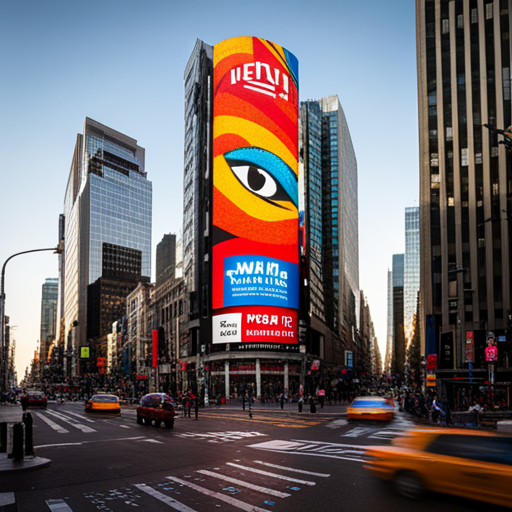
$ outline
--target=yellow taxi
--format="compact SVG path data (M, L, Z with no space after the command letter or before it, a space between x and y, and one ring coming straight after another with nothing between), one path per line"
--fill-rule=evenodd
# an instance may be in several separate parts
M365 468L376 477L393 482L398 493L413 499L419 498L425 491L444 493L502 506L510 507L512 503L512 436L502 435L487 431L456 429L423 428L409 431L394 439L391 445L367 447Z
M85 404L85 408L86 412L97 412L119 414L121 413L121 407L119 399L116 395L108 394L98 394L91 397Z
M395 409L389 399L377 396L370 396L366 397L356 397L347 408L347 419L352 420L356 419L363 420L374 420L389 421L393 419L395 414Z

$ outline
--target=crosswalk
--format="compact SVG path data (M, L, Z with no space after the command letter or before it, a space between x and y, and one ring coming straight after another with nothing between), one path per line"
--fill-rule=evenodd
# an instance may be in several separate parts
M104 512L122 512L133 509L158 511L165 510L174 510L182 512L198 512L214 510L227 504L230 508L251 512L265 512L276 510L275 506L292 497L308 492L321 481L327 481L331 475L327 473L309 471L297 466L289 466L251 459L244 461L234 458L214 467L199 468L187 474L168 474L159 481L135 483L125 487L99 492L89 492L77 497L56 497L45 500L46 510L53 512L70 512L100 510Z
M278 411L273 412L267 411L253 410L250 417L248 411L236 411L220 412L216 410L201 411L201 415L210 418L224 419L228 418L241 422L256 423L280 427L293 428L307 428L322 424L326 420L324 419L305 416L301 418L294 414L284 414Z

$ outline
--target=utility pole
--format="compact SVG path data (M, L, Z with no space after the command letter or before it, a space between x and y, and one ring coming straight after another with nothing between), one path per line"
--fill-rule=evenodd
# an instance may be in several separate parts
M7 263L13 258L20 255L29 253L45 251L53 251L57 254L61 254L62 250L60 246L55 248L35 249L21 252L11 255L4 263L2 267L1 276L0 303L0 347L1 351L0 372L0 391L4 392L7 391L7 349L5 341L5 294L4 290L5 278L5 268Z

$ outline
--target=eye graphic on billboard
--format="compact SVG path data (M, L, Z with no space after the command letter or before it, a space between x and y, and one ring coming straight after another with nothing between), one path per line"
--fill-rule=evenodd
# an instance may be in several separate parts
M213 155L212 260L212 304L214 311L213 334L215 343L223 343L226 336L220 333L230 331L231 342L270 340L267 331L282 331L282 329L252 329L266 334L247 335L251 329L241 328L251 314L265 315L264 307L294 310L299 309L298 183L298 60L285 49L269 41L253 37L241 37L227 40L214 46ZM240 328L235 336L229 329L222 331L217 316L225 316L229 307L230 315L239 314ZM282 311L277 316L296 317L296 311Z

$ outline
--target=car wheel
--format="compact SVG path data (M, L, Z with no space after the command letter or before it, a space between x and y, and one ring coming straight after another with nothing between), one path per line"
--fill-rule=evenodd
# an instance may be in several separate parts
M152 419L148 417L146 417L145 416L144 421L145 426L150 426L152 422Z
M169 420L164 420L164 424L166 428L171 429L173 428L174 424L174 418Z
M157 428L159 428L161 424L161 420L155 420L154 422L154 426Z
M397 474L394 480L394 486L397 492L401 495L410 499L417 499L421 497L424 492L424 487L422 482L419 476L415 473L411 471L404 471Z
M141 424L140 425L144 423L143 418L143 417L137 414L136 418L137 424Z

